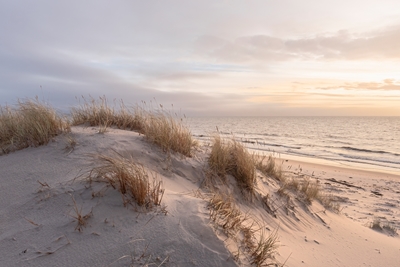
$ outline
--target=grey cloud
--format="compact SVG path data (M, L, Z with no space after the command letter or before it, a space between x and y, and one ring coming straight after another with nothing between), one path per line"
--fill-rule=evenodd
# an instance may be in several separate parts
M279 61L295 59L318 60L336 60L381 59L400 59L400 46L396 45L400 40L400 26L393 26L379 31L371 32L360 35L351 34L346 31L340 31L334 34L322 34L310 37L291 39L284 39L266 35L243 36L236 39L234 41L215 39L209 36L199 38L197 45L204 43L204 38L209 42L204 46L210 49L206 54L217 59L236 63L267 61Z

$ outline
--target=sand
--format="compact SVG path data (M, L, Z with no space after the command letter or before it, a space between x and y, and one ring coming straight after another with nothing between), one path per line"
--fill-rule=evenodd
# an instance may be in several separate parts
M239 263L233 257L232 240L223 235L210 220L206 199L199 197L204 176L207 147L200 147L192 159L175 154L167 155L159 148L147 142L143 136L133 132L111 129L100 135L96 127L73 127L71 135L77 143L74 149L65 149L68 143L66 136L59 136L46 146L25 149L0 157L0 266L248 266L250 260L244 255ZM317 201L308 206L296 201L292 210L277 209L276 218L255 203L239 202L239 207L261 221L268 233L278 228L279 244L275 260L290 267L299 266L398 266L400 259L400 239L396 231L400 226L400 175L343 166L323 165L310 162L300 162L289 159L283 162L283 170L287 176L317 178L324 190L338 199L342 210L338 214L325 208ZM127 157L131 157L141 163L152 176L162 180L165 191L161 206L149 211L130 205L124 206L120 193L104 184L96 183L90 186L83 179L84 175L93 165L92 154L98 153L109 154L114 150ZM275 198L278 185L274 180L258 173L258 190ZM83 215L87 215L87 225L78 231L73 199ZM369 226L376 219L392 227L373 230Z

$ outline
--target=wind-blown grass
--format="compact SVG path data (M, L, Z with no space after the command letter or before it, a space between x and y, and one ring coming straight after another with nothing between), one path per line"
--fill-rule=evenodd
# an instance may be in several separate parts
M256 167L256 169L260 170L264 175L269 176L279 181L284 180L282 171L281 166L277 166L275 159L273 156L269 155L268 158L265 155L261 156L257 154L253 154L254 163Z
M90 183L94 180L104 182L110 185L121 193L124 204L125 205L134 201L140 206L147 208L150 208L154 206L160 205L164 191L161 187L161 181L157 181L155 178L151 179L148 174L143 165L135 162L131 159L127 159L116 153L112 156L100 155L95 156L99 165L91 169L87 177Z
M101 97L97 100L93 98L85 99L87 98L82 97L82 103L77 107L73 107L71 110L72 121L72 125L79 125L87 123L91 126L99 126L104 129L111 126L114 126L120 129L142 131L143 126L142 123L143 116L140 112L136 112L132 109L127 108L122 100L121 100L119 104L119 108L116 109L108 104L106 97Z
M87 100L83 97L83 102L79 107L72 108L71 112L73 125L78 125L87 123L91 126L99 126L99 132L104 133L108 127L116 127L120 129L137 131L145 135L149 141L159 146L166 152L173 151L177 152L189 157L192 155L192 150L196 145L188 128L183 124L182 120L175 117L161 108L161 110L148 110L144 107L129 108L121 101L117 109L110 106L105 97L101 97L97 100L93 99Z
M184 126L181 120L177 120L169 113L162 110L158 112L143 112L144 120L143 118L144 124L143 131L146 137L149 141L154 143L161 147L165 151L169 151L171 150L182 154L189 157L192 155L192 148L196 146L197 142L193 139L191 134L188 128Z
M243 192L247 192L253 195L255 191L256 183L255 169L254 162L252 157L244 146L235 140L222 140L218 134L214 138L208 162L211 171L224 180L226 174L231 174L236 180L239 187Z
M35 147L47 144L55 136L63 132L69 131L69 124L60 117L53 108L40 102L37 98L34 100L18 101L18 104L14 107L7 106L3 107L0 106L0 154L5 154L17 150L29 147Z

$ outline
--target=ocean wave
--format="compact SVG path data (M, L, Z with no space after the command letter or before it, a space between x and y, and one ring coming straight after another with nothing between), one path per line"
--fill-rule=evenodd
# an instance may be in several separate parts
M363 149L357 148L346 146L340 148L351 151L364 152L369 153L384 154L388 154L396 156L400 156L400 154L394 153L389 152L381 150L375 150Z
M292 146L277 144L263 142L257 141L259 142L247 141L241 141L244 143L249 143L253 144L257 143L256 144L264 146L279 147L290 149L301 149L301 147L297 146Z
M391 164L400 165L400 161L396 161L388 159L372 158L357 156L345 154L337 154L345 158L355 160L360 160L372 162L387 163Z

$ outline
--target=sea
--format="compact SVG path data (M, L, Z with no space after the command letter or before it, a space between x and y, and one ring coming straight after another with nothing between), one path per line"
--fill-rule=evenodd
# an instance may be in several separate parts
M234 138L252 151L272 154L283 158L293 156L303 159L320 159L348 165L356 165L376 169L383 169L400 174L400 117L192 117L187 119L187 125L195 138L209 143L215 134L219 133L221 137Z

